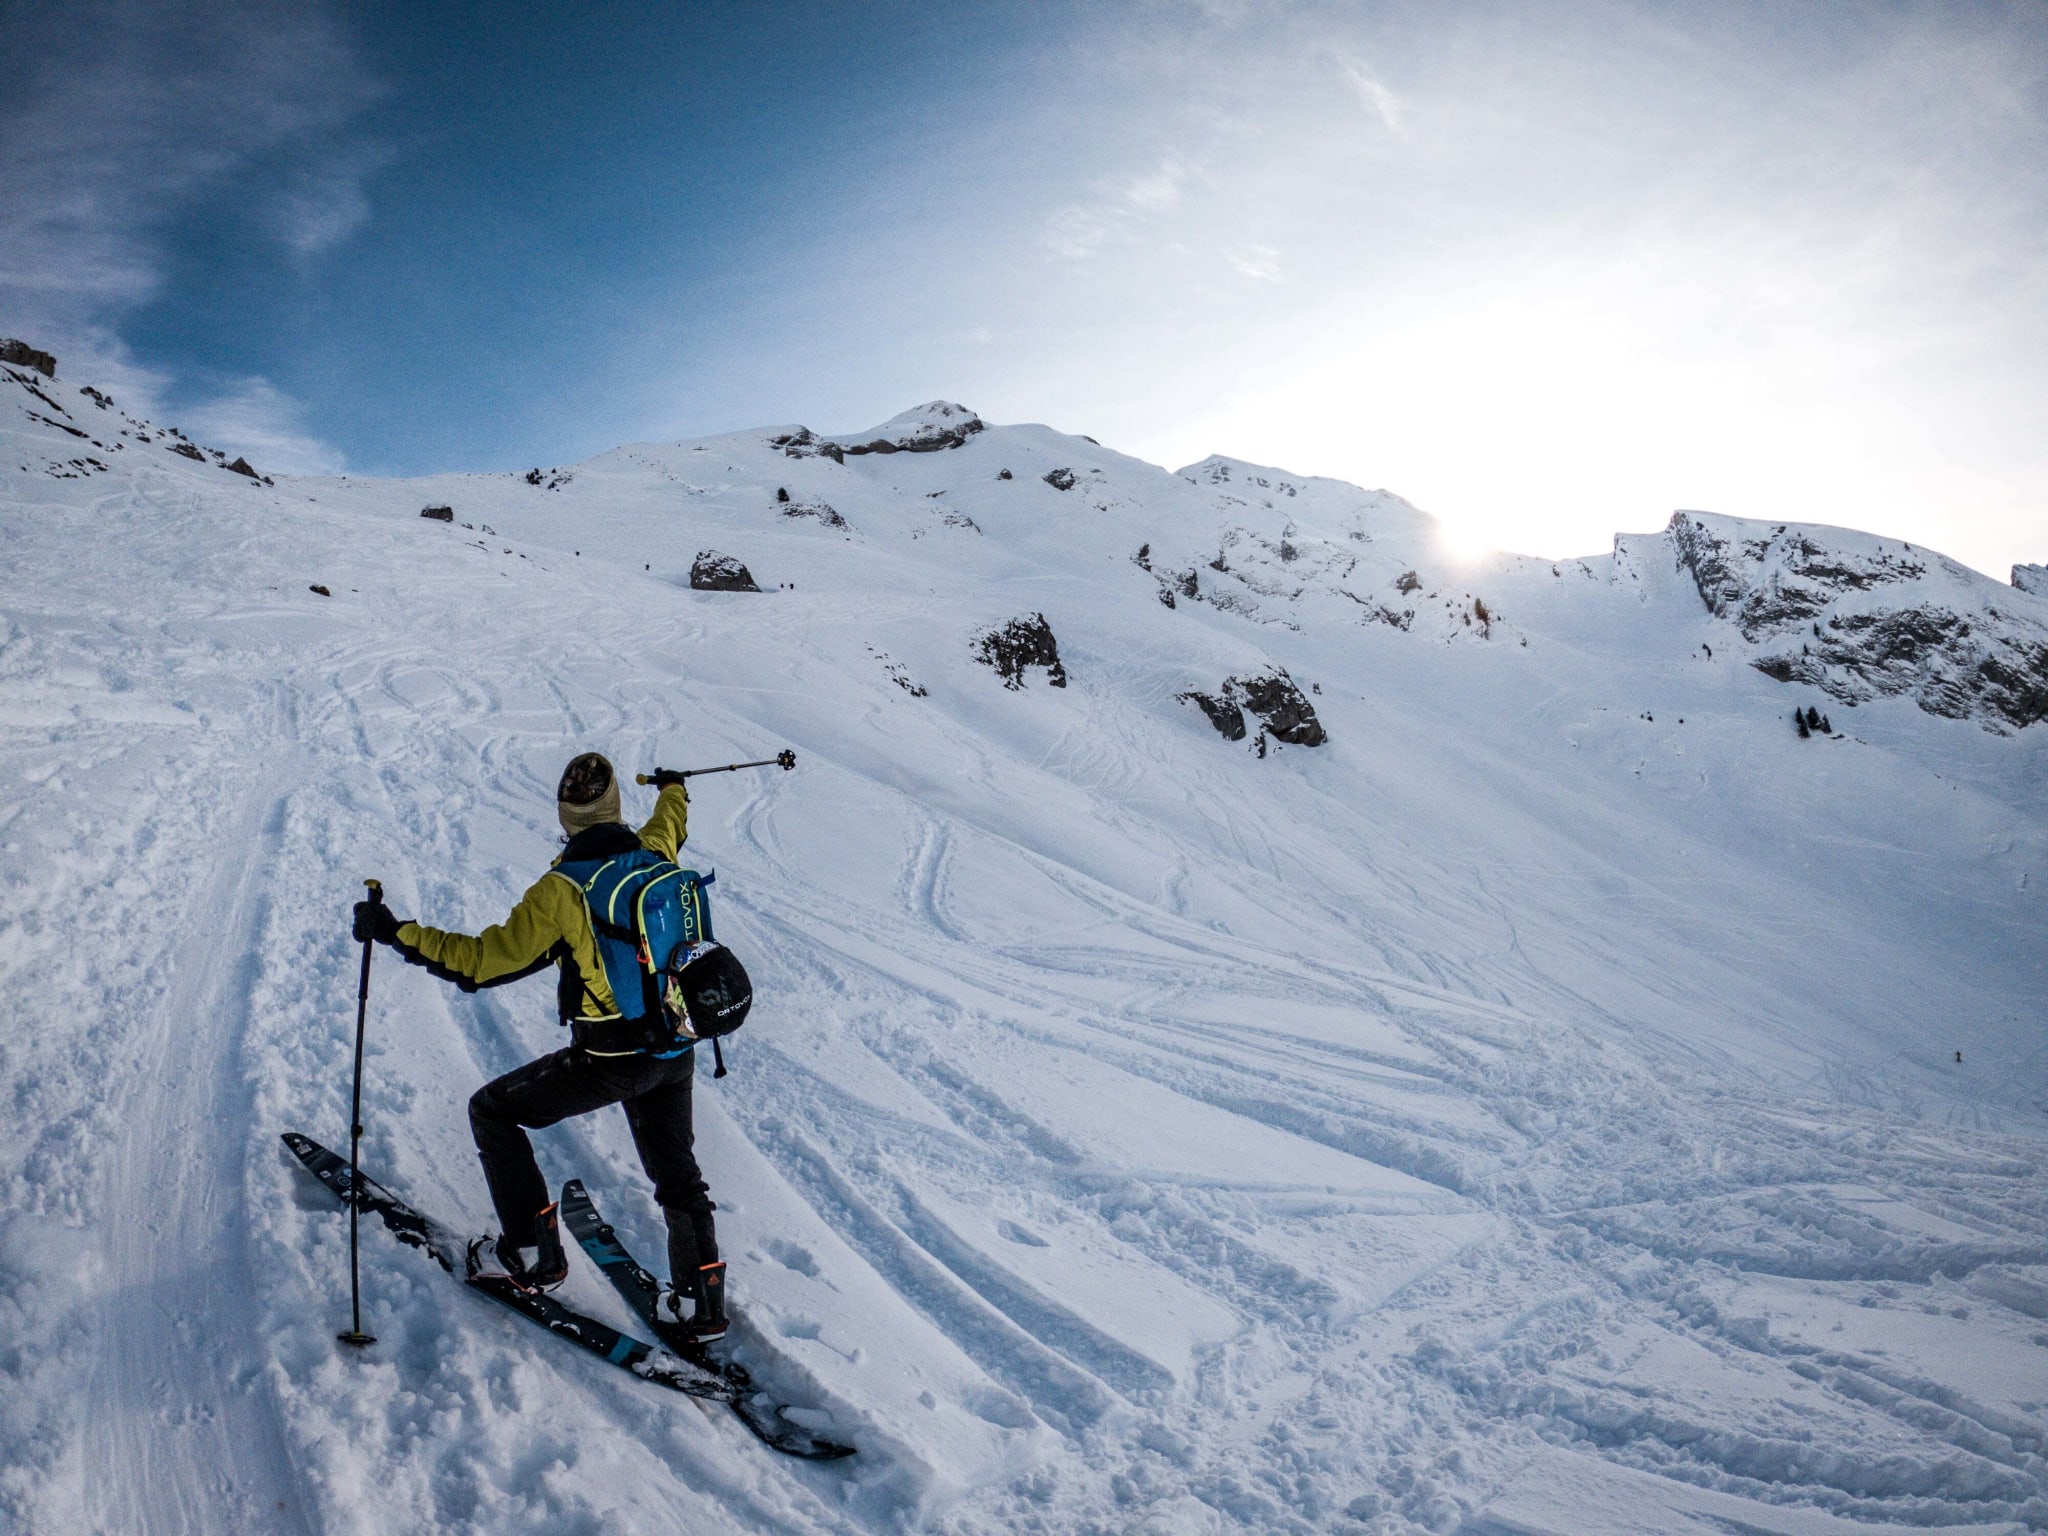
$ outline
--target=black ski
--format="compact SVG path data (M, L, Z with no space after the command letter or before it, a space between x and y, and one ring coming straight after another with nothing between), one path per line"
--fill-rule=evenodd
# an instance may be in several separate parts
M773 1409L760 1408L742 1376L738 1383L714 1363L693 1361L624 1333L561 1304L545 1293L524 1291L506 1281L468 1278L464 1240L366 1176L359 1179L359 1209L376 1213L402 1242L427 1251L443 1268L477 1290L593 1354L642 1378L686 1395L729 1404L751 1431L777 1450L807 1459L831 1459L851 1453L851 1448L816 1439ZM301 1134L287 1131L281 1139L310 1173L347 1205L350 1200L350 1169L347 1160Z
M605 1222L580 1180L572 1180L563 1186L559 1209L564 1224L634 1312L662 1342L680 1358L718 1376L735 1390L731 1405L754 1434L775 1448L817 1459L832 1459L854 1454L856 1448L818 1438L784 1416L782 1408L755 1391L750 1373L741 1365L718 1354L662 1318L657 1309L660 1282L631 1256L609 1223ZM809 1450L792 1449L791 1439L809 1445Z

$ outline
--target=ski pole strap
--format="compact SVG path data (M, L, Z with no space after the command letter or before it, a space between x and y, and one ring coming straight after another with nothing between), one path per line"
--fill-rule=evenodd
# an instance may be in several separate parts
M721 1078L729 1073L722 1059L722 1050L719 1037L713 1035L712 1040L715 1065L714 1078Z

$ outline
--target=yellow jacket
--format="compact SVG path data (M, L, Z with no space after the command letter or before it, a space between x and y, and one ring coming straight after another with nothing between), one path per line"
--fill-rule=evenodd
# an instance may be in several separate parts
M674 861L687 837L688 797L681 784L661 791L653 814L636 834L622 823L590 828L572 838L545 874L528 889L504 921L474 936L405 921L398 928L395 947L406 959L469 991L522 979L554 961L560 968L558 994L563 1018L606 1018L618 1011L604 974L581 889L553 866L566 861L605 857L644 848Z

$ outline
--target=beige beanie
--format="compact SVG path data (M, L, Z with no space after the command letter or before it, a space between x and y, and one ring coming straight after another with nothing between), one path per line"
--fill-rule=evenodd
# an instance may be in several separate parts
M584 753L572 760L564 771L558 789L558 817L565 832L572 836L591 827L621 822L622 816L620 790L612 764L601 753Z

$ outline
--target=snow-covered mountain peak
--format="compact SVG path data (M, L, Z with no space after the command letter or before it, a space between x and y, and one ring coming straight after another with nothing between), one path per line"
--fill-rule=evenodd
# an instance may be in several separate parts
M960 447L971 437L985 430L985 423L967 407L937 399L901 413L878 426L865 431L824 438L802 427L770 437L771 442L791 457L825 456L841 460L850 455L928 452Z

